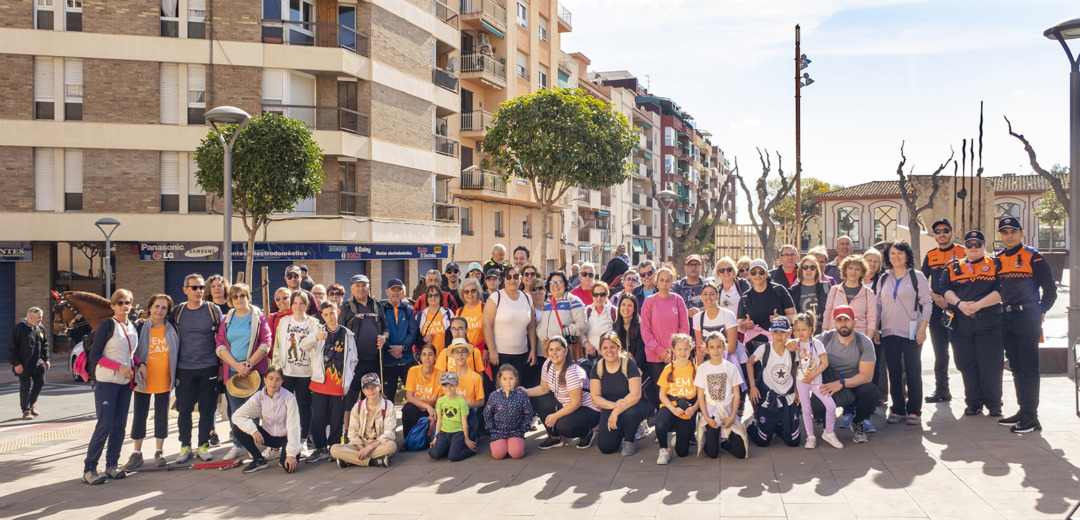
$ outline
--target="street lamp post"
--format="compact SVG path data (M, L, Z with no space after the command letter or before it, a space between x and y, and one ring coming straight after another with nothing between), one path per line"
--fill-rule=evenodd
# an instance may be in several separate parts
M1065 40L1080 38L1080 18L1065 20L1044 31L1044 36L1059 42L1066 53L1070 64L1070 130L1069 134L1070 146L1070 160L1069 175L1070 185L1069 208L1069 232L1070 246L1069 251L1070 283L1075 284L1080 278L1080 253L1077 249L1080 245L1080 209L1080 197L1072 190L1080 179L1080 57L1074 57ZM1071 290L1068 311L1068 347L1074 349L1080 337L1080 290ZM1078 353L1074 350L1071 357L1075 361Z
M672 213L674 208L674 204L679 195L673 191L665 189L655 194L655 198L659 200L660 204L664 211L664 216L663 223L665 227L662 237L662 246L663 250L661 256L661 261L664 260L667 254L667 240L674 232Z
M795 245L798 250L802 250L801 241L802 214L801 197L801 88L814 82L807 73L800 74L802 70L808 67L811 62L801 51L800 32L800 27L797 23L795 27L795 160L796 164L795 179L795 220Z
M106 267L105 284L105 298L111 298L111 236L115 229L120 226L120 222L113 218L109 217L99 219L95 222L95 226L99 228L105 237L105 263Z
M238 137L252 117L241 109L229 106L214 107L205 113L204 117L213 127L224 149L224 178L223 182L224 192L223 264L223 275L228 280L232 280L232 236L231 232L232 216L232 161L233 147ZM226 141L220 125L231 125L233 124L239 125L230 140ZM255 254L252 250L245 254Z

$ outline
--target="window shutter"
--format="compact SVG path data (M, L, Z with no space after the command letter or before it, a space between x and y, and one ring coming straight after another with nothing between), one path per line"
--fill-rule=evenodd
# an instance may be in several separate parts
M174 63L160 63L160 111L162 124L178 124L179 88L179 80L178 65Z
M35 148L35 209L39 211L55 211L54 188L55 167L54 152L52 148Z
M262 85L263 91L262 98L264 103L275 104L283 104L284 100L284 71L277 69L264 69Z
M160 157L160 186L161 194L166 195L179 195L179 154L176 152L161 152Z
M64 70L65 100L71 102L81 102L83 95L82 91L83 79L83 74L82 59L64 58Z
M64 152L64 193L83 193L83 151L80 149L66 149Z
M195 173L199 169L194 157L194 152L190 152L188 162L188 191L189 195L201 195L206 193L198 183Z
M54 98L54 63L52 57L35 57L34 64L34 89L35 101L52 101Z
M188 90L203 92L205 91L205 65L199 64L188 64Z

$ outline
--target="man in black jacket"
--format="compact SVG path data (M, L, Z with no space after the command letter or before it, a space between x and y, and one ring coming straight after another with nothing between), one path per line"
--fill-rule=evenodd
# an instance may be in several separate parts
M368 373L382 373L382 366L379 354L389 335L387 329L383 305L370 296L370 281L365 275L359 274L352 277L350 288L352 297L344 303L339 315L339 322L353 332L357 351L358 361L354 374L352 388L348 389L344 409L349 411L359 398L361 376Z
M43 312L40 308L33 307L27 311L26 318L14 326L8 346L8 359L20 381L20 403L23 420L30 420L40 414L36 408L36 402L43 386L45 373L51 366L49 359L49 347L44 328L41 324Z

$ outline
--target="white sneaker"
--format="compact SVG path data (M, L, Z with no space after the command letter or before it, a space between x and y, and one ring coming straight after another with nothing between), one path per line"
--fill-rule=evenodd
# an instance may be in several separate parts
M639 425L635 436L635 440L639 440L644 437L648 435L648 427L647 423L644 419Z
M246 451L243 447L235 443L232 448L225 455L222 460L226 461L230 461L239 459L243 460Z
M817 438L814 436L807 436L804 447L807 449L815 449L817 445Z
M659 465L667 465L670 461L671 457L670 450L665 448L660 448L657 463Z
M843 445L837 437L834 432L830 432L826 431L828 432L823 432L822 437L823 440L832 446L837 449L842 449Z

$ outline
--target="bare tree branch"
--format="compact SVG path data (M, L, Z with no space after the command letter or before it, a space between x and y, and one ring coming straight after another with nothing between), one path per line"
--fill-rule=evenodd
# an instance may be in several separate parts
M1028 155L1030 164L1034 171L1049 182L1060 203L1067 208L1069 207L1069 199L1062 182L1059 179L1039 165L1036 157L1036 153L1027 139L1021 134L1015 133L1007 116L1004 117L1008 125L1008 130L1009 134L1015 137L1023 143L1024 148Z
M940 187L939 181L941 173L953 159L956 151L950 146L950 157L938 167L931 175L931 191L925 204L921 207L917 205L919 195L917 187L913 183L913 177L914 165L906 175L903 170L907 160L904 150L905 143L903 140L900 149L901 160L898 164L897 171L901 196L908 211L908 224L910 236L910 245L916 258L921 258L920 244L918 238L921 229L919 215L926 210L933 208L933 204Z

